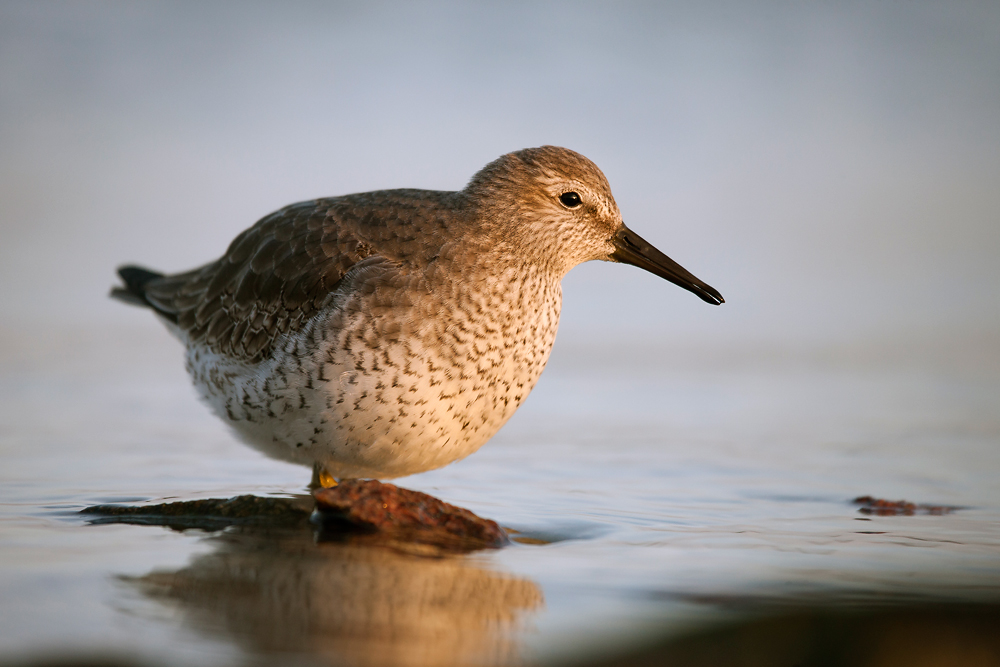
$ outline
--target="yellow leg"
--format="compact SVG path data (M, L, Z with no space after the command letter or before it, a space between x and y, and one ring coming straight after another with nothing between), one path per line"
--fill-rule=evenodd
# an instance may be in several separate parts
M338 481L324 469L322 469L319 474L319 479L320 485L324 488L330 488L338 486Z
M309 486L310 489L323 488L332 488L338 485L337 479L327 472L323 466L318 463L314 463L313 470L312 479Z

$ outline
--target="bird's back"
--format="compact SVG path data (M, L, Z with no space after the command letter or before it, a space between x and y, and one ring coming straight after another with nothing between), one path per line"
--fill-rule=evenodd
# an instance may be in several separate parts
M417 190L389 190L295 203L270 214L236 237L221 258L191 271L166 276L130 265L119 270L126 286L112 292L120 300L149 306L173 325L189 345L202 345L221 355L245 362L257 362L271 354L278 336L298 329L319 312L344 276L363 259L378 257L408 269L426 263L453 234L454 221L463 204L461 193Z

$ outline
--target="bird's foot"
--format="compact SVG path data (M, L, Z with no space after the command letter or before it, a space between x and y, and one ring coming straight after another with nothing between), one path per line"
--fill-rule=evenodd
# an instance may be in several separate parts
M338 486L338 480L334 477L319 463L314 463L312 479L310 483L309 488L313 490L320 488L332 488Z

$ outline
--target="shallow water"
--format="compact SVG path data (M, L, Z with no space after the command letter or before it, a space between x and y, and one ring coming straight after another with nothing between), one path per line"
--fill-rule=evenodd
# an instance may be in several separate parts
M594 661L653 642L753 627L762 615L851 611L980 602L1000 603L1000 202L1000 3L647 2L617 3L7 2L0 11L0 661L88 658L153 665L554 663ZM479 453L442 470L399 481L519 530L511 547L456 557L353 542L316 544L311 531L172 531L162 526L91 525L76 513L88 505L302 492L310 471L267 460L240 444L194 399L177 345L150 316L105 298L117 264L136 261L164 271L186 270L217 257L235 235L268 211L309 198L391 187L460 188L478 168L504 152L541 144L562 144L591 157L606 172L627 224L727 297L719 309L627 266L583 265L566 277L560 338L542 382L504 430ZM866 516L849 501L863 494L964 508L942 516ZM1000 664L999 649L977 661L945 652L938 664ZM756 664L815 664L775 655ZM946 608L932 617L965 622Z
M755 351L662 350L655 344L630 346L627 360L619 352L561 341L537 390L501 434L465 462L398 481L499 521L519 540L505 549L446 555L355 542L315 542L312 532L241 528L212 533L120 524L92 525L76 513L88 505L257 494L301 494L310 471L266 459L234 441L197 401L183 374L176 344L155 328L114 333L82 331L64 339L4 339L0 548L0 660L95 656L168 665L291 664L504 664L588 660L786 606L858 610L893 604L1000 602L1000 420L995 409L1000 390L992 344L942 359L941 346L899 359L876 349L776 355ZM862 494L963 507L946 515L876 516L862 514L848 501Z

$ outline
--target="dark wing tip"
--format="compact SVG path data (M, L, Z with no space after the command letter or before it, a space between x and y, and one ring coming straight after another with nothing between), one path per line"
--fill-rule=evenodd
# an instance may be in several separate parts
M133 265L126 265L118 268L117 272L124 282L128 290L138 295L143 294L145 284L155 279L163 277L164 274Z
M153 307L146 297L145 292L146 285L153 280L163 277L164 274L148 270L141 267L129 265L121 267L116 271L124 283L124 287L113 287L110 293L111 297L130 304L149 307Z

